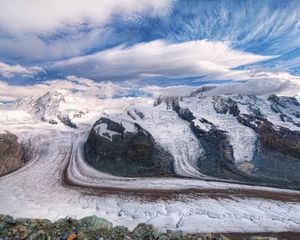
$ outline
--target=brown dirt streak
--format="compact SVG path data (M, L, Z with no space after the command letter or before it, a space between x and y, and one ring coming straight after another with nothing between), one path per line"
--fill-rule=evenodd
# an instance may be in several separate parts
M182 197L201 198L206 198L208 197L216 199L221 198L225 198L230 199L238 197L241 198L257 198L275 200L287 202L300 202L300 193L283 193L267 191L263 190L241 189L199 189L195 188L181 189L176 190L172 189L127 189L115 187L96 187L86 186L82 184L78 184L71 181L68 177L67 171L69 163L64 167L62 179L62 184L66 186L76 188L80 188L84 194L91 195L97 195L101 196L106 195L111 195L140 197L141 199L153 201L158 200L168 200L177 199Z

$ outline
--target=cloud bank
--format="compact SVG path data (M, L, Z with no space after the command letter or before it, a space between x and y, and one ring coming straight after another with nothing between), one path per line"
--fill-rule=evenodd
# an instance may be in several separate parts
M90 79L78 78L74 76L69 76L64 79L59 79L43 82L43 83L25 86L19 85L10 85L6 82L0 80L0 101L15 101L16 99L31 96L39 96L44 94L50 91L58 91L64 94L71 96L85 98L95 98L99 99L106 98L111 98L115 96L120 96L127 95L130 91L130 89L126 87L114 84L111 82L104 82L98 83Z
M121 83L114 83L109 81L103 82L96 82L90 79L82 78L74 76L69 76L64 79L58 79L44 82L44 83L27 86L17 85L10 85L6 82L0 80L0 102L12 101L12 102L20 98L31 96L40 96L50 91L59 91L70 98L81 99L95 103L99 102L99 99L130 98L134 97L138 99L139 97L146 98L153 97L155 98L161 95L166 96L187 96L195 90L199 88L199 86L193 86L183 85L163 87L150 85L141 88L137 85L129 85ZM205 93L207 96L211 96L231 94L254 95L263 96L268 96L272 94L300 97L300 77L296 77L285 73L276 73L266 72L264 73L258 73L259 75L248 81L239 81L226 84L210 84L205 86L215 86L211 90Z

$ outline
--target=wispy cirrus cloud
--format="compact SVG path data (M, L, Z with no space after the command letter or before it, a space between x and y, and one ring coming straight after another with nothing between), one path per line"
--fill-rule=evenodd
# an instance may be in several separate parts
M26 33L24 32L37 33L50 32L67 27L71 29L80 25L85 24L91 27L103 26L112 16L114 14L120 14L127 18L132 18L136 15L141 14L147 10L147 14L152 16L164 14L172 2L169 0L158 0L154 1L146 0L100 0L87 0L83 1L79 0L66 0L56 1L46 0L42 1L28 0L13 1L9 0L1 0L0 17L0 27L6 31L12 33Z
M118 18L128 22L135 21L142 15L153 16L159 16L167 13L171 5L171 0L116 0L112 1L108 0L88 0L84 1L78 0L64 0L58 1L46 0L42 1L28 0L0 0L0 55L5 56L11 59L17 58L26 61L45 61L78 55L81 55L97 46L102 38L109 42L109 36L111 31L107 24L112 18L118 16ZM105 41L102 45L106 45Z
M35 90L42 81L48 81L41 84L46 88L61 88L61 84L72 87L68 75L74 75L85 78L112 83L119 86L121 82L133 89L150 85L153 93L179 91L178 87L166 88L162 86L179 85L200 85L204 83L230 83L229 87L224 86L223 91L227 93L231 90L260 93L273 91L277 92L290 86L296 90L300 80L295 75L299 75L300 54L300 4L298 0L282 1L267 0L260 2L251 0L239 1L224 0L216 1L202 1L184 0L180 1L164 0L100 0L63 0L59 1L11 0L0 0L0 57L5 63L0 64L0 76L12 84L32 84ZM47 71L47 76L38 78L41 67ZM189 91L189 87L182 87L182 92ZM23 76L35 76L30 79L22 79ZM234 84L234 89L231 81L243 81ZM89 85L96 93L97 87ZM54 79L52 86L48 79Z
M84 77L91 78L98 81L110 79L118 80L139 79L144 79L156 77L164 77L173 79L193 77L205 77L217 80L230 79L242 80L249 78L245 71L232 70L240 66L267 60L273 58L273 56L262 56L231 49L228 43L220 42L214 42L206 40L183 42L185 43L170 43L160 40L145 43L142 43L129 47L122 46L85 56L72 58L64 61L60 61L52 65L49 69L67 74L73 74Z

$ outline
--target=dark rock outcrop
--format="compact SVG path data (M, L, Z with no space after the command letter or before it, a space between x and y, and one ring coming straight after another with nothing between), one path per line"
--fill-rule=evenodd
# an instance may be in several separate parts
M211 90L212 90L216 87L214 86L204 86L202 87L201 87L193 91L189 96L190 97L202 97L203 95Z
M252 175L264 182L286 187L299 189L300 181L300 175L299 171L300 167L300 132L281 126L275 126L265 117L258 116L253 114L252 115L246 114L241 114L236 118L240 123L251 128L256 132L258 139L256 143L253 161L254 168ZM280 98L275 95L271 96L271 101L279 103L278 102ZM276 104L276 106L279 112L282 110ZM273 110L274 106L270 108ZM278 113L276 109L276 113Z
M173 159L171 155L156 144L151 134L144 129L139 124L134 123L135 132L127 132L122 125L107 118L100 118L95 124L91 131L85 146L85 159L89 164L99 170L111 173L111 174L125 176L165 176L173 174ZM108 131L101 134L94 129L98 126L102 127L104 123Z
M300 132L295 131L291 131L290 129L282 127L275 129L272 125L267 122L263 122L258 128L258 132L260 136L260 144L265 148L273 151L277 151L287 156L289 156L300 159Z
M163 97L161 96L155 101L154 106L155 106L159 105L164 102L167 106L167 109L171 109L177 113L180 118L189 122L190 122L195 119L195 118L192 112L187 108L182 108L179 103L182 98L183 97Z
M163 103L165 103L167 105L167 109L173 109L174 111L174 105L177 105L180 100L184 98L182 97L172 97L160 96L155 100L154 105L155 106L157 106Z
M217 114L230 114L236 118L240 124L253 129L257 135L258 139L255 144L253 156L253 160L244 164L240 167L237 165L233 156L233 150L227 132L221 130L211 122L208 121L204 118L196 119L193 114L189 109L183 109L180 105L181 100L174 98L169 98L162 100L176 112L180 118L190 122L190 127L198 138L204 152L199 159L198 166L201 172L211 176L228 179L232 179L251 183L293 188L299 188L300 180L300 174L298 170L300 167L300 132L286 127L273 125L268 119L261 106L266 107L268 104L255 104L262 100L254 96L239 96L220 96L212 98L213 107ZM296 125L291 116L296 115L300 110L300 106L295 98L285 97L278 97L273 95L267 100L271 102L270 108L276 109L275 115L279 114L283 122L289 122ZM238 103L244 108L244 113L240 112ZM198 120L201 124L197 125Z
M60 121L67 126L71 128L72 128L76 129L77 127L77 125L71 121L71 120L68 115L64 114L60 114L57 116Z
M271 110L275 113L279 115L282 122L289 122L299 127L300 126L300 122L298 118L300 118L300 104L295 97L289 97L272 95L270 96L269 96L268 100L270 103ZM297 119L292 120L294 119L291 116L293 116ZM291 115L289 117L287 114Z
M224 114L228 113L233 115L234 116L238 116L240 112L238 106L236 102L229 97L215 97L213 107L214 105L214 108L217 113Z
M300 131L290 130L289 128L281 127L276 127L269 121L265 118L262 118L244 114L237 117L238 121L242 124L246 126L250 127L256 131L259 137L260 146L266 150L270 150L279 152L287 156L296 158L300 160Z
M226 132L219 129L212 125L212 128L207 131L200 128L193 122L191 122L190 126L193 131L198 138L205 152L200 158L198 162L198 166L201 172L208 175L220 178L240 180L247 180L243 173L240 173L236 168L233 155L233 150ZM213 124L208 121L202 118L202 121L208 124Z
M17 142L17 138L16 136L12 134L7 132L7 133L0 134L0 176L15 170L22 166L24 164L23 157L23 153L22 146Z

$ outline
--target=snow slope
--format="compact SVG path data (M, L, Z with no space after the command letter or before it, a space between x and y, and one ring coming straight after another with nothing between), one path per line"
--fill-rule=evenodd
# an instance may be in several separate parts
M252 197L234 197L229 193L234 189L263 190L272 194L281 193L295 194L298 192L286 190L243 185L214 181L206 181L198 179L204 176L198 171L195 162L201 153L202 148L188 126L187 122L179 118L176 113L163 104L153 107L153 101L146 99L134 99L120 100L116 99L99 102L98 108L90 109L83 117L78 120L78 129L71 129L62 124L54 125L43 122L23 111L17 111L0 107L0 131L8 130L17 135L26 148L29 161L24 167L10 174L0 178L0 213L9 214L15 217L35 217L55 219L68 216L77 218L94 214L108 219L116 225L125 225L131 229L141 222L152 223L161 230L170 229L180 229L190 232L220 232L249 231L253 232L270 231L300 231L300 206L298 202L291 202L270 200ZM157 142L171 153L176 159L175 169L178 174L184 176L193 176L193 179L185 178L122 178L103 173L92 168L85 163L82 156L83 145L93 124L101 116L108 116L123 123L136 122L151 133ZM116 194L112 195L94 194L87 193L87 187L117 187L127 189L201 189L228 190L228 197L214 197L202 195L181 195L173 199L164 200L160 199L151 201L135 196ZM254 141L255 136L241 127L234 129L232 116L228 115L221 119L219 115L212 116L212 111L209 102L193 104L187 100L182 102L200 116L208 119L230 133L232 137L241 136L240 141ZM68 164L67 173L71 181L82 187L71 187L63 184L62 179L63 171ZM233 145L238 159L245 160L238 145ZM201 111L196 108L202 105L206 109Z
M66 187L61 184L61 174L70 156L75 133L71 131L40 128L36 133L34 129L27 136L32 144L30 148L31 160L21 169L0 179L0 193L1 197L0 212L6 214L10 214L16 217L35 217L55 219L66 216L81 217L93 214L104 217L111 221L116 225L124 225L132 229L136 225L141 222L152 223L161 230L170 229L180 229L191 232L196 232L257 231L300 231L300 205L296 203L267 200L251 198L247 199L241 198L232 198L220 199L204 197L181 197L176 200L166 200L146 201L137 197L115 196L101 196L86 195L82 189ZM189 185L189 180L184 181L173 179L166 180L165 182L155 178L149 186L155 184L159 187L184 187ZM212 183L191 180L190 185L209 188L224 188L233 186L216 182ZM98 183L105 182L114 186L118 186L117 182L112 181L108 182L104 177L97 179L93 176L88 176L91 186L93 181ZM149 178L133 184L142 188ZM123 182L123 185L130 184L128 180Z

